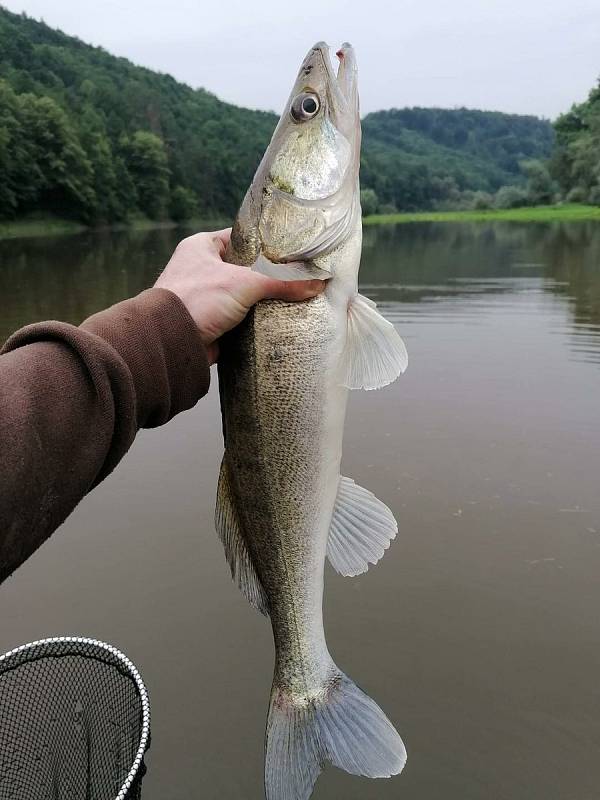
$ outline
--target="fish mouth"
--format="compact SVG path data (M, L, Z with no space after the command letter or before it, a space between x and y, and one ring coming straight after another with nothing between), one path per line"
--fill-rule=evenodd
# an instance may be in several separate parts
M331 49L326 42L322 41L315 44L308 53L301 67L300 74L310 75L315 66L315 62L318 62L326 74L328 87L332 94L334 102L344 111L348 111L358 106L357 79L357 67L354 49L350 43L346 42L335 52L339 62L336 73L331 57Z

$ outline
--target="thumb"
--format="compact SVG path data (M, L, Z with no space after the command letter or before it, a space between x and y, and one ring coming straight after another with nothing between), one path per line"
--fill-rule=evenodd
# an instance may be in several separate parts
M318 279L291 281L284 281L254 273L256 279L254 289L255 298L254 302L265 299L277 299L287 301L299 301L308 299L316 296L322 292L326 285L326 281Z

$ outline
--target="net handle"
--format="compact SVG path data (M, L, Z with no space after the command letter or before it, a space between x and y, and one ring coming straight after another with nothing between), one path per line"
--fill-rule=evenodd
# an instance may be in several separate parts
M76 644L93 647L103 651L118 661L124 669L133 679L140 697L142 709L142 730L138 749L131 768L115 799L116 800L124 800L138 775L149 740L150 732L150 708L147 690L140 674L136 667L127 656L115 647L102 641L86 637L70 636L58 636L34 641L20 646L11 650L0 656L0 670L4 662L29 650L34 650L57 644Z

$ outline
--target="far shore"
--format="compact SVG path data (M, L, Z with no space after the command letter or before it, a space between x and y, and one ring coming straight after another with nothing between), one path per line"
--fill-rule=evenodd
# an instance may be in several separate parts
M125 231L168 230L180 227L186 236L194 231L210 229L215 230L229 226L232 222L221 219L195 219L178 222L171 220L161 220L157 221L143 218L109 225L89 226L79 222L54 217L48 218L40 218L9 221L0 221L0 240L40 237L51 237L61 235L71 235L87 231L98 233L114 231Z
M555 222L600 221L600 207L576 204L561 204L552 206L541 206L506 209L442 211L402 212L391 214L375 214L363 218L364 225L434 222L446 223L489 222L499 221L528 223L533 222ZM178 227L187 230L200 230L208 228L226 227L229 223L225 220L209 220L203 219L175 222L170 220L156 221L145 219L136 219L129 222L100 227L91 227L75 221L56 218L42 218L7 221L0 221L0 240L73 234L89 231L171 229Z
M485 222L489 221L526 222L547 222L600 220L600 206L592 206L577 204L559 204L561 205L524 207L509 209L494 209L446 211L401 212L392 214L379 214L363 217L363 225L408 223L419 222Z

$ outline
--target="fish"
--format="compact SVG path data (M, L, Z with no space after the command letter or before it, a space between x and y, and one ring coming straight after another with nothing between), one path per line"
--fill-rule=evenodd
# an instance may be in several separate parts
M219 386L225 448L218 483L215 522L233 578L250 603L270 619L275 645L275 667L267 721L264 780L266 800L307 800L327 762L352 774L387 778L402 771L407 755L402 739L380 707L335 664L325 641L322 607L326 558L340 574L353 577L379 561L398 531L392 511L370 492L339 472L348 389L375 389L393 382L407 367L406 347L396 330L357 289L362 239L359 175L361 135L355 52L347 42L338 51L339 66L336 73L326 44L320 41L306 54L283 113L234 222L225 260L284 280L321 279L327 282L323 292L310 300L293 303L270 299L256 304L243 323L223 338L218 365Z

